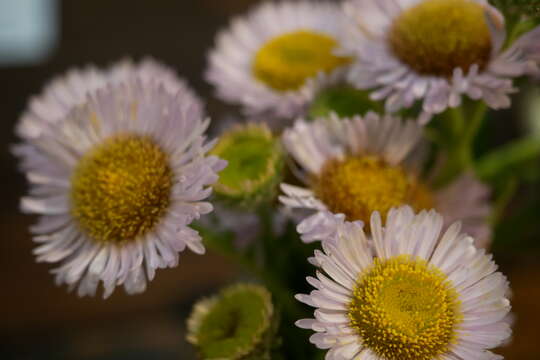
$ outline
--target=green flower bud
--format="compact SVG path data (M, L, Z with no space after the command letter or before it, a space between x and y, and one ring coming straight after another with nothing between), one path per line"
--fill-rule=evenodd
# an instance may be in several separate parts
M268 127L264 124L252 124L239 125L222 135L212 153L217 156L228 161L228 166L219 174L220 178L214 185L214 192L218 198L231 205L244 208L254 208L273 200L277 193L277 187L282 178L284 163L284 156L279 139L274 137Z
M239 284L226 288L216 296L199 301L194 307L187 323L188 329L187 340L196 347L200 358L206 360L216 359L238 360L271 359L271 351L277 343L276 338L277 322L270 294L264 287L251 284Z

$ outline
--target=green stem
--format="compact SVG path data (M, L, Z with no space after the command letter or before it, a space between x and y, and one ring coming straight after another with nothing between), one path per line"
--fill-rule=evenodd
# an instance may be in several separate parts
M505 46L502 48L506 48L510 46L522 35L527 32L531 30L536 26L537 26L537 22L533 19L523 20L518 18L513 20L513 22L509 22L507 27L509 29L507 38L505 42Z
M261 272L261 277L272 292L276 298L277 302L281 304L290 317L298 319L305 315L300 304L294 299L294 295L287 286L285 280L279 277L280 272L274 267L280 263L276 261L279 254L276 253L276 244L279 242L274 233L273 214L273 209L268 206L259 209L258 213L261 226L261 240L264 257Z
M305 315L300 304L294 298L294 293L287 288L281 279L275 275L276 273L269 263L271 262L276 263L276 259L272 259L273 254L270 247L278 241L272 237L272 219L265 217L265 219L261 218L263 231L262 238L263 248L261 249L263 254L263 263L259 264L256 259L253 252L246 251L242 252L235 248L231 243L231 239L226 238L232 234L220 234L206 228L198 227L198 229L205 238L205 245L213 251L225 257L234 263L238 264L245 270L262 281L267 286L274 296L277 303L281 305L286 312L293 318L300 319ZM271 209L266 211L271 217ZM260 216L266 216L261 212Z
M490 219L491 226L496 226L499 222L507 206L513 197L518 187L519 183L516 178L513 178L508 180L508 181L501 193L496 200L492 212Z
M469 152L467 148L463 146L457 146L447 152L449 153L444 166L439 173L435 181L435 187L438 188L442 187L448 183L453 179L464 169L466 165L469 161Z
M465 125L465 121L462 107L457 107L453 108L448 109L450 120L449 122L452 139L460 135L462 132Z
M469 120L465 122L465 116L461 107L453 109L449 109L451 131L449 131L449 137L446 163L435 182L436 186L440 187L446 184L466 169L473 167L473 147L474 141L485 115L487 108L484 102L478 102Z
M272 208L258 211L261 223L261 237L250 248L242 251L233 246L234 235L230 232L218 232L209 228L197 227L203 237L208 248L225 257L232 263L238 264L244 270L251 274L264 284L272 294L274 303L281 317L280 334L283 338L284 342L280 351L283 351L287 359L316 359L314 355L315 349L308 345L305 331L293 325L296 320L308 317L310 313L306 306L297 301L294 297L295 292L294 287L290 285L291 279L296 273L288 270L283 270L284 263L280 262L280 257L288 254L291 249L275 245L287 243L288 238L276 238L273 229L273 218L269 218L272 214ZM306 340L305 346L299 345L297 339ZM304 344L301 340L299 344Z
M468 144L466 144L471 151L471 155L472 155L472 147L475 138L481 126L483 120L484 120L487 109L487 105L484 102L480 101L475 108L470 121L465 132L464 137L464 141ZM472 161L472 156L470 158Z
M261 207L258 211L258 215L261 226L261 232L264 239L273 239L275 234L274 233L273 215L274 209L267 205Z
M244 269L262 281L269 289L273 295L277 303L281 305L287 313L291 315L291 317L299 319L303 317L304 313L298 302L294 298L294 294L285 287L284 287L279 279L275 277L271 271L264 271L253 259L231 252L220 252L220 254L226 257L232 262L239 264Z

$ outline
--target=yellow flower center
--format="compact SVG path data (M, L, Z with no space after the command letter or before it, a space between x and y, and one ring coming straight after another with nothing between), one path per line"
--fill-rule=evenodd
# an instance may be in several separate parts
M381 357L388 360L425 360L438 359L440 355L448 351L449 347L456 339L455 330L462 318L459 308L458 294L444 273L420 259L412 259L408 256L399 256L386 260L375 259L374 264L358 278L349 307L348 313L351 325L362 339L363 344Z
M391 50L399 59L420 74L450 77L455 68L461 68L465 73L474 63L483 69L489 61L492 46L490 32L485 18L483 6L471 0L425 0L405 11L394 21L389 33L389 42Z
M161 219L169 205L173 178L167 154L149 137L136 135L118 135L108 139L88 152L80 161L71 177L71 212L84 232L95 241L109 243L119 243L130 241L152 229Z
M315 193L332 212L345 214L349 221L361 220L368 225L372 211L379 211L383 219L390 208L406 204L412 205L416 211L434 207L430 191L411 174L407 174L400 166L392 166L377 157L369 156L350 156L342 160L330 160L323 167L319 176L314 179L313 186Z
M252 69L254 76L261 82L273 89L279 91L295 90L301 87L307 79L315 76L320 72L330 72L338 67L350 63L350 58L337 56L332 53L337 44L335 40L327 35L306 30L300 30L276 37L267 42L256 54L253 62Z

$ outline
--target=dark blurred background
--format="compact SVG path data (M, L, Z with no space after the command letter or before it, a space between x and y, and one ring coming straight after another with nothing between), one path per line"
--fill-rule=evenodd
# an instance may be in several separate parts
M0 0L0 163L1 198L0 217L0 359L151 359L190 359L194 354L185 341L184 321L194 300L235 279L237 272L233 266L212 252L202 257L185 252L177 269L159 270L155 279L143 295L127 297L120 288L107 302L97 298L78 298L53 284L53 278L48 272L52 267L46 264L36 264L31 251L33 246L26 228L36 219L18 213L18 200L26 188L25 179L16 170L16 163L8 148L15 142L13 127L24 108L29 96L39 93L47 80L71 67L91 63L104 67L124 57L140 58L149 54L171 66L193 86L206 101L209 114L218 122L231 110L211 97L211 88L202 79L205 62L205 53L213 43L215 32L226 23L231 16L245 11L256 0L161 0L157 1L113 0ZM540 281L539 242L540 198L537 180L519 187L516 198L505 215L516 219L502 230L504 237L495 248L497 260L510 279L514 292L513 305L517 316L513 343L500 351L509 359L540 359L540 343L538 339L538 325L540 321ZM484 140L486 148L507 142L527 130L518 120L519 110L500 112L493 118ZM529 209L525 216L520 211L525 208Z

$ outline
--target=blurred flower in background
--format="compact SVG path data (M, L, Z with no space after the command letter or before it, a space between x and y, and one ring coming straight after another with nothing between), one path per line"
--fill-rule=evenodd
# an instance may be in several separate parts
M346 52L359 59L352 67L348 79L361 89L376 89L371 98L378 100L386 99L386 110L392 112L412 106L416 100L422 101L424 111L431 113L441 113L449 107L453 108L462 105L462 94L476 100L481 99L494 109L510 107L509 95L517 90L513 85L512 78L538 72L538 50L535 46L540 35L540 26L530 31L505 48L506 35L504 15L498 10L483 0L350 0L343 5L351 23L351 34L345 43Z
M195 108L196 106L199 112L203 112L203 106L201 101L182 79L178 78L174 71L150 58L146 58L137 64L128 59L117 63L104 70L91 66L79 69L71 69L64 75L54 78L42 91L40 95L32 97L29 102L26 110L19 121L16 130L19 136L30 139L38 137L48 127L63 120L76 106L84 104L87 100L88 95L105 88L110 84L119 84L136 78L144 84L155 83L162 85L169 94L174 95L179 92L183 92Z
M341 119L334 115L308 124L302 118L284 132L283 137L285 148L301 167L297 172L309 188L281 184L285 195L279 198L286 206L294 208L307 208L316 211L330 210L335 213L344 214L349 221L361 220L368 225L372 211L380 211L383 215L393 207L409 204L417 211L434 208L444 215L446 226L457 220L463 221L467 233L478 236L476 246L489 247L491 233L488 218L490 212L489 189L470 174L465 174L439 188L433 183L434 176L423 174L422 157L412 151L422 142L422 128L414 121L391 116L381 116L369 112L366 116ZM307 229L320 222L316 213L313 217L304 219L299 228Z
M204 156L213 144L205 142L204 133L210 122L204 119L200 103L177 77L159 77L154 64L137 66L121 64L113 68L108 77L92 69L85 73L90 82L74 71L64 82L60 80L47 89L40 104L29 117L22 117L21 131L24 141L13 150L22 160L22 167L31 185L30 195L21 200L22 211L42 215L38 223L31 229L39 246L34 251L38 261L61 262L61 266L54 270L57 284L66 283L80 295L94 295L100 282L104 285L104 297L109 297L117 285L123 285L128 293L140 293L146 289L146 283L154 278L155 269L178 266L178 254L187 247L198 254L205 252L200 236L188 226L195 219L212 211L212 205L204 200L211 192L210 185L218 179L217 174L227 163L214 156ZM52 110L47 111L47 105L58 108L58 117Z
M268 117L283 117L287 118L301 114L313 98L318 88L329 82L335 82L344 72L344 68L351 60L347 57L339 56L333 52L340 47L344 31L342 16L338 5L326 2L298 2L284 1L278 3L266 2L254 8L246 15L233 19L229 27L218 34L215 47L209 54L209 67L206 73L206 79L216 87L216 93L222 100L241 105L247 114Z

